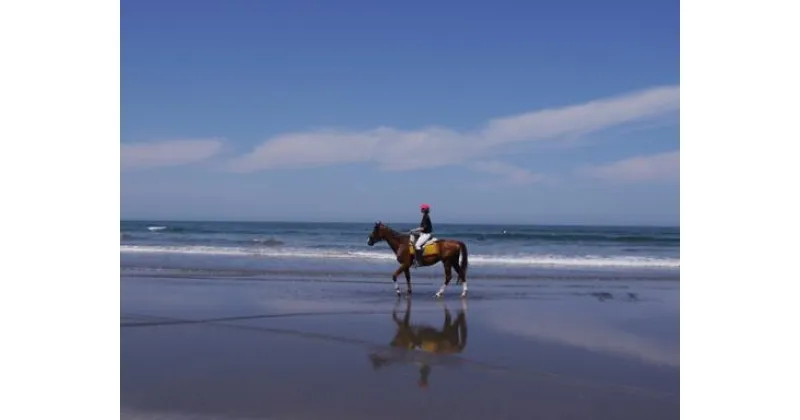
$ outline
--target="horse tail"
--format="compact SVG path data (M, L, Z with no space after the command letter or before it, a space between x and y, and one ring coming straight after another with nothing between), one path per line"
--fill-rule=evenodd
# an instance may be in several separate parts
M460 268L461 274L460 276L462 281L465 282L466 280L466 273L468 266L468 253L466 245L462 242L459 243L460 251Z

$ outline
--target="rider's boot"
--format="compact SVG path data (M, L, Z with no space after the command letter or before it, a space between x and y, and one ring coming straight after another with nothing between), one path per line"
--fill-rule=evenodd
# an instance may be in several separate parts
M415 263L416 267L420 267L422 265L423 259L423 252L424 252L422 248L417 248L415 251Z

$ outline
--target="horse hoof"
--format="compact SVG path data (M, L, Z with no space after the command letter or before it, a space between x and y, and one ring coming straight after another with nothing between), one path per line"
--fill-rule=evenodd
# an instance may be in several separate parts
M434 298L439 299L443 298L442 297L442 294L438 293L437 292L434 296Z
M400 289L396 290L396 294L397 296L401 296L402 294L400 290L398 290Z
M408 290L407 293L408 296L412 295L412 291L410 290Z
M460 295L462 299L467 297L467 293L463 293Z

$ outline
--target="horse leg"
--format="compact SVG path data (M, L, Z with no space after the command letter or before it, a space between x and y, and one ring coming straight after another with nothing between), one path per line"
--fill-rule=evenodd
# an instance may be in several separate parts
M448 259L444 259L442 262L444 267L445 279L444 284L440 288L438 292L433 296L436 298L441 298L447 286L451 280L452 276L452 262Z
M407 270L407 266L404 264L399 267L392 275L392 279L396 293L400 297L401 293L397 280L397 276L402 272L406 270Z
M453 259L453 268L456 272L458 276L457 283L462 285L462 290L461 297L463 298L467 296L467 291L468 291L466 279L465 274L462 270L459 265L459 257L457 253Z
M408 266L406 266L404 272L403 270L406 279L407 285L407 294L410 296L412 294L411 281L410 271Z
M462 272L458 264L458 257L457 255L453 257L452 258L451 263L453 268L458 276L456 284L457 285L461 284L463 280L463 277Z

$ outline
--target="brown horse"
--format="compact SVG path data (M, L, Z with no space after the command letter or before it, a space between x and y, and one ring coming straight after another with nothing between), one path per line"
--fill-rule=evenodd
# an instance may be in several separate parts
M468 265L468 253L466 245L462 242L453 240L431 238L429 242L423 246L423 255L421 266L431 266L443 262L445 278L444 283L434 297L441 298L452 277L451 270L455 270L458 275L457 284L462 284L461 298L466 297L467 293L467 286L466 273ZM397 277L401 272L405 274L407 285L407 294L412 294L410 269L414 260L415 249L409 234L399 233L379 221L375 223L374 228L368 239L367 245L371 246L380 241L386 241L395 254L400 265L391 277L397 294L401 294L397 281Z
M448 308L444 305L444 322L440 329L426 325L414 325L410 323L411 311L411 300L406 298L406 310L402 320L397 314L397 304L391 314L396 326L395 336L390 343L391 348L403 350L417 350L436 355L453 355L462 353L467 344L466 302L462 300L462 307L454 320ZM369 356L375 369L391 363L414 361L415 358L404 357L400 354L389 355L374 353ZM416 362L420 365L420 378L418 382L419 386L424 388L428 386L428 379L431 369L428 362L423 358L417 358Z

